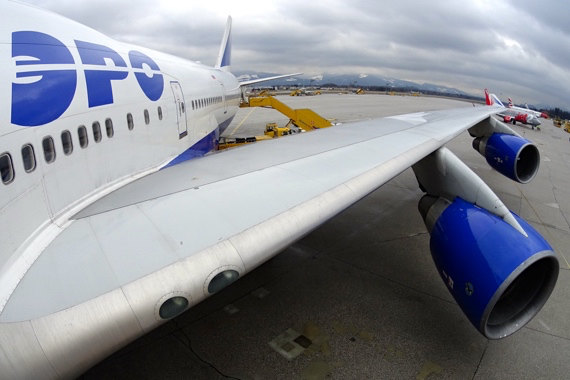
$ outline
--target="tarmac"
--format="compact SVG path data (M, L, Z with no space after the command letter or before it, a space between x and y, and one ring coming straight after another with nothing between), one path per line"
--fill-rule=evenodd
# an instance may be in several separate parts
M532 224L553 246L559 257L561 269L557 285L550 299L540 313L522 330L502 340L486 340L469 322L450 295L435 268L429 252L429 237L417 208L417 203L422 194L410 168L237 282L114 354L83 375L82 379L354 379L359 378L440 379L564 379L570 375L570 135L553 125L551 120L544 120L540 131L518 124L513 129L537 145L541 153L540 172L531 183L523 185L511 181L490 168L484 159L471 146L472 139L466 132L446 145L492 188L509 208ZM292 108L309 108L340 123L419 111L472 106L468 103L448 99L407 96L328 94L308 97L279 97ZM261 134L267 121L285 125L287 120L275 111L257 108L239 110L225 134L244 137Z

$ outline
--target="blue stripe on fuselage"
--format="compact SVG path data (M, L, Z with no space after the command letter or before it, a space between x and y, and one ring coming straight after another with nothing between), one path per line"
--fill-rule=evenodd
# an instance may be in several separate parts
M200 157L213 150L217 150L218 146L219 137L222 132L230 125L234 117L232 116L220 124L217 129L216 129L176 157L163 167L162 169L172 166L176 165L185 161L195 158Z
M195 158L200 157L211 151L217 149L218 142L219 136L219 129L216 129L195 144L183 152L172 160L166 165L162 169L172 166L176 165L185 161Z
M219 125L220 135L224 132L231 123L235 115L233 116L232 116L225 121L223 122Z

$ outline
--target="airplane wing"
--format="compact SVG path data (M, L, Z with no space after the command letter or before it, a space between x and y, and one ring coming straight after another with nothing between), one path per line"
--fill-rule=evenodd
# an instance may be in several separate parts
M255 84L272 80L286 78L295 76L302 75L302 73L294 73L290 74L287 74L268 77L249 80L240 81L239 83L240 87L243 87Z
M24 336L31 341L39 340L42 345L5 353L16 362L29 363L29 373L46 365L46 355L58 376L75 375L128 342L229 284L428 155L465 130L486 121L498 111L496 107L467 107L462 109L410 114L343 125L219 152L163 169L138 180L102 198L76 215L45 248L15 289L0 315L3 328L1 340L6 342ZM67 331L57 335L53 331Z
M413 114L349 124L224 151L169 167L140 179L106 196L80 212L46 248L19 284L0 315L0 321L9 322L34 319L78 305L117 289L121 289L161 270L168 272L171 265L184 262L192 263L194 259L210 261L208 265L202 263L190 272L211 271L222 265L234 269L240 275L256 267L293 242L440 147L453 137L497 111L493 106ZM191 299L200 300L205 294L194 294ZM28 302L31 296L36 300L31 306ZM209 259L207 252L215 252ZM152 293L161 291L159 286Z

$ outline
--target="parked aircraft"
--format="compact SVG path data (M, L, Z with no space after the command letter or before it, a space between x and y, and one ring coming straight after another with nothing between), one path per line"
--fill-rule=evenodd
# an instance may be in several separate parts
M430 248L439 274L471 323L487 338L498 339L518 331L543 307L557 280L559 264L554 251L535 229L508 209L491 189L443 145L467 129L474 138L474 146L494 169L517 182L528 183L539 170L538 148L492 117L504 108L496 105L417 113L352 123L215 153L218 138L237 112L243 87L256 81L240 82L230 73L231 43L231 19L227 26L216 65L212 67L113 40L92 29L58 15L13 1L0 2L0 65L0 172L0 374L7 379L67 378L77 376L104 357L232 283L407 168L412 167L425 194L419 207L431 236Z
M518 122L530 125L533 129L536 127L540 128L540 121L537 116L534 115L534 113L525 111L519 111L519 107L514 108L504 108L496 114L502 117L504 122L509 123L515 124ZM495 94L489 94L486 88L485 90L486 104L489 105L496 104L504 107L503 103L501 102Z
M511 109L516 110L520 112L525 112L533 115L537 117L538 118L542 117L543 118L548 119L548 114L545 112L536 111L529 108L528 104L525 104L525 108L521 107L515 106L511 98L508 98L508 107Z

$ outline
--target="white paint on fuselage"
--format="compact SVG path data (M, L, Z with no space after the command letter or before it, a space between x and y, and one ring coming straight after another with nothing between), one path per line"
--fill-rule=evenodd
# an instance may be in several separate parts
M233 74L169 55L115 41L94 30L60 16L20 4L5 2L0 8L8 22L0 24L0 52L5 66L0 72L0 104L4 111L0 113L0 153L9 152L16 176L10 184L0 184L0 312L14 288L41 252L70 222L70 217L91 203L119 187L157 170L216 130L235 115L239 101L239 84ZM65 112L53 122L35 127L24 127L11 124L10 112L12 83L23 83L30 78L16 78L16 70L23 71L12 57L11 44L13 31L35 31L47 34L63 42L72 54L75 65L60 65L64 68L73 67L77 73L77 84L73 100ZM160 98L154 102L145 96L134 75L135 69L126 68L129 72L125 79L112 81L113 104L89 108L85 72L90 66L81 63L75 40L103 45L117 52L129 65L128 52L134 50L144 53L156 62L164 78L164 88ZM179 138L176 108L173 93L170 85L172 81L180 83L184 95L187 135ZM21 150L26 143L34 147L36 169L29 173L25 173ZM45 161L41 141L49 135L55 143L56 159L51 164ZM73 150L69 155L64 154L60 133L67 130L72 134ZM85 149L80 147L78 132L79 126L87 127L89 144ZM219 98L226 100L193 109L191 101ZM92 125L95 121L100 123L102 138L100 142L95 142ZM105 123L108 118L113 124L113 137L107 137ZM135 127L131 130L127 127L127 116L130 112ZM110 70L116 69L115 65L106 61ZM40 70L42 66L33 65L30 70ZM149 123L145 123L145 109L149 115ZM159 106L163 120L159 120Z

